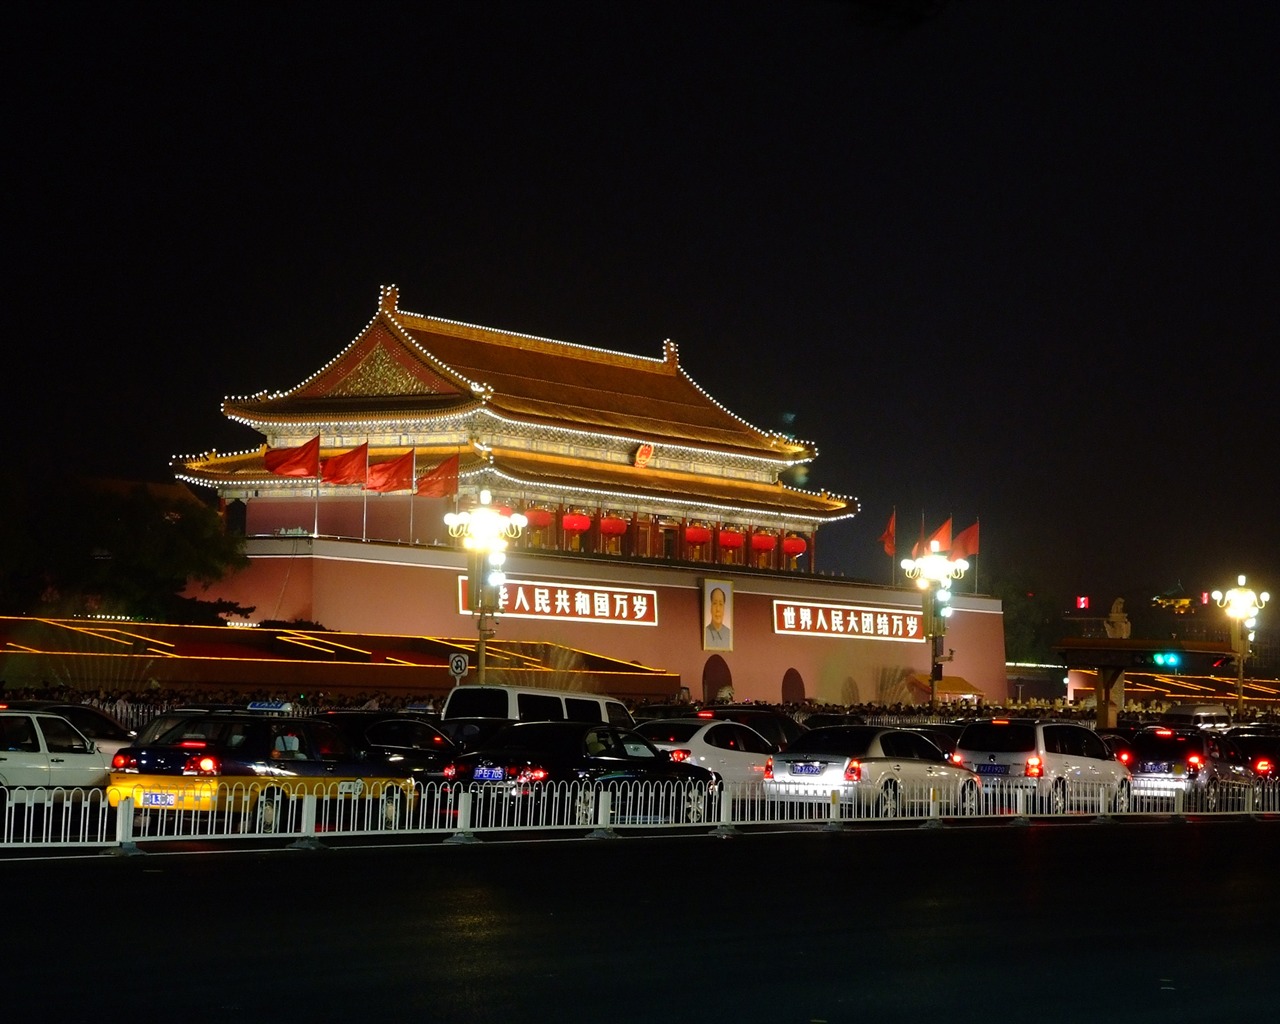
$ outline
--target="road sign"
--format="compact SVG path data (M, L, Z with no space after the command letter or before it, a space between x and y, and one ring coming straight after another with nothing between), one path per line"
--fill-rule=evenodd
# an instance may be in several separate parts
M450 657L449 668L451 675L455 678L455 682L459 680L467 674L469 663L468 656L463 652L453 653Z

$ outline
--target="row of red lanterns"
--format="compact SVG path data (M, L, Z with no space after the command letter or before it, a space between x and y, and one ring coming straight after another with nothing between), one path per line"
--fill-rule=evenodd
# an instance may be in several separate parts
M581 533L591 528L592 519L588 514L570 512L562 515L561 524L564 530L571 533ZM610 536L618 536L626 533L630 523L618 516L605 516L600 519L600 533ZM529 508L525 513L529 526L535 529L545 528L551 525L554 517L550 511L542 508ZM686 543L703 545L711 540L711 529L705 526L690 524L684 530ZM745 538L741 531L721 528L718 533L721 548L736 549L743 547ZM750 537L751 549L755 552L769 552L776 547L778 538L774 534L756 533ZM783 538L782 547L784 554L791 556L802 554L807 548L805 538L790 536Z

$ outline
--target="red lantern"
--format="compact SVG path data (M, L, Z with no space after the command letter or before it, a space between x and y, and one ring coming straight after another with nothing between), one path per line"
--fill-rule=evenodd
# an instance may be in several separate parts
M751 547L753 551L760 552L766 552L771 551L775 548L777 540L775 535L764 533L754 533L751 537Z
M804 538L791 536L784 538L782 548L785 555L793 557L803 553L806 550L807 544Z
M718 535L720 546L724 549L740 549L743 545L744 541L744 537L741 532L734 530L720 529Z
M578 533L583 532L589 529L591 525L591 518L585 514L575 513L567 513L562 516L561 524L564 530L571 533Z
M552 514L549 510L541 508L530 508L525 511L525 515L528 522L529 527L535 529L542 529L551 525L553 518Z
M711 533L710 529L704 526L694 525L689 525L685 527L685 539L687 543L694 544L703 544L708 542L711 537Z
M606 516L601 519L600 524L600 532L605 535L616 536L625 534L628 528L628 521L622 518L613 516Z

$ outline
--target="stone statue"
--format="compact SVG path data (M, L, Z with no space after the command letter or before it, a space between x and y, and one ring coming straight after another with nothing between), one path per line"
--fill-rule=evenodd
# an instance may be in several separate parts
M1104 623L1104 627L1108 638L1126 638L1130 636L1131 625L1124 611L1124 598L1116 598L1113 602L1110 613Z

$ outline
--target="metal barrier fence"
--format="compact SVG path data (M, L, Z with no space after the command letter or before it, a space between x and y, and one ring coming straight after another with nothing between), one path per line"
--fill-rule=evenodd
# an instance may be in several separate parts
M726 784L713 791L693 784L649 783L609 784L473 784L466 788L418 784L410 795L394 787L367 790L358 795L319 790L291 798L247 783L210 783L209 799L185 807L175 794L174 807L139 807L131 796L117 792L111 800L104 789L0 789L0 849L46 850L88 848L134 853L149 845L177 841L223 841L271 837L301 847L321 845L324 837L436 837L458 843L482 841L485 834L555 831L591 838L615 837L627 831L667 829L725 837L758 826L819 826L832 830L897 820L935 826L984 820L1010 822L1087 816L1107 822L1127 818L1280 814L1280 784L1274 782L1150 792L1110 789L1087 783L1041 788L1032 780L986 780L979 795L932 786L900 786L890 797L883 792L846 795L838 791L804 799L769 796L760 785Z

